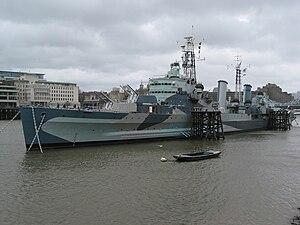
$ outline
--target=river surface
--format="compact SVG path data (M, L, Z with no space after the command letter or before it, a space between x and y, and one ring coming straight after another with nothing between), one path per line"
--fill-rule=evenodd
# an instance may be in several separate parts
M243 224L264 225L279 225L290 224L289 220L298 213L297 207L300 207L300 127L294 127L289 131L264 131L226 135L225 140L217 141L175 140L69 149L45 150L43 154L37 151L26 154L20 121L13 121L0 135L0 225L13 224L55 224L72 225L76 224L139 225L147 224L198 225L239 225ZM205 149L222 150L221 157L198 162L180 163L173 160L172 155L184 152L189 152L195 147ZM9 121L0 121L0 130L5 124ZM161 157L167 158L168 162L160 162Z

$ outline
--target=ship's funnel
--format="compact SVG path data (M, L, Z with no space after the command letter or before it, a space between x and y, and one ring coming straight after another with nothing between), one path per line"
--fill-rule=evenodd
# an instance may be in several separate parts
M226 98L227 86L228 82L223 80L219 80L218 83L218 91L217 96L218 106L221 111L224 111L226 107Z
M251 101L252 99L251 88L253 87L249 84L245 84L244 86L243 95L243 102L246 103Z

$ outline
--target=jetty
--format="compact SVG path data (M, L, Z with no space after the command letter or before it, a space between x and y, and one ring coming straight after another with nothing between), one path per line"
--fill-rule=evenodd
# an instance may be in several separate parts
M0 108L0 120L10 120L19 112L19 108ZM19 113L16 119L20 119L20 115Z
M223 126L221 116L221 112L219 111L213 111L203 110L200 108L194 108L192 112L191 113L191 138L196 138L200 139L213 140L225 139L223 128Z
M269 114L269 128L273 130L284 130L284 131L292 129L291 128L291 118L290 113L286 110L281 110L277 111L274 111Z

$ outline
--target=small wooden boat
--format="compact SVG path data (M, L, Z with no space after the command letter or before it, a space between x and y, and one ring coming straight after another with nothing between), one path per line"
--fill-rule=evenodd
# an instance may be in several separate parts
M221 151L217 151L210 150L206 151L191 153L187 153L175 155L172 156L178 161L195 161L207 159L218 157L221 153Z

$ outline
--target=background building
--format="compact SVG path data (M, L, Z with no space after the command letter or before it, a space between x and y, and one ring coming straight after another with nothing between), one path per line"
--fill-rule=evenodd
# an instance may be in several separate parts
M294 97L294 99L300 99L300 91L295 92L297 93L292 93L292 94Z
M129 95L125 92L121 88L115 87L111 89L113 90L112 91L108 93L108 97L114 101L115 102L121 102L126 100L128 96Z
M48 81L44 79L44 74L36 73L15 72L5 71L0 71L0 77L2 80L9 81L13 82L16 91L15 93L17 106L26 105L39 105L49 107L80 107L79 99L79 90L78 86L74 83L60 82L54 82Z
M16 108L18 103L17 96L17 91L16 87L12 81L0 80L0 107L1 109L6 108Z
M276 102L283 103L289 102L295 99L294 98L292 95L293 94L288 94L287 92L283 92L281 88L275 84L268 83L268 84L262 87L263 88L258 87L254 94L254 96L259 92L263 92L267 95L268 95L270 99Z
M7 80L15 80L21 77L21 76L32 75L36 77L41 80L44 79L45 74L38 73L22 72L5 71L0 71L0 77L2 77L2 79Z
M79 88L75 83L57 82L42 81L38 81L36 84L45 88L43 89L38 88L40 96L42 97L46 97L48 92L49 94L49 106L51 107L55 106L62 107L71 107L75 108L80 107L79 98Z

